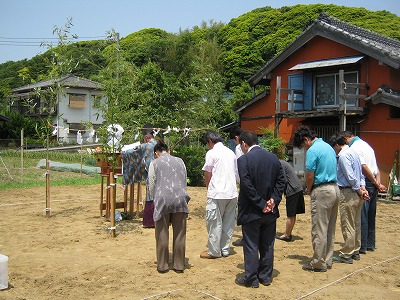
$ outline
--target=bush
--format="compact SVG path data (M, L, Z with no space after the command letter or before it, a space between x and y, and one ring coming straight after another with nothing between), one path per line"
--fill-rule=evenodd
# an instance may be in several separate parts
M202 168L203 167L206 152L205 147L199 143L187 145L181 145L176 147L174 155L181 158L184 162L186 166L188 178L188 185L193 186L205 186Z
M4 139L20 139L21 133L21 129L24 128L24 134L27 138L27 136L33 136L37 133L35 131L36 121L31 118L23 116L19 113L15 112L5 112L3 115L10 119L10 122L0 122L0 136Z
M259 145L266 150L271 152L277 155L279 159L284 159L286 158L285 147L286 141L279 137L277 138L274 137L274 130L262 127L259 129L264 132L262 136L262 137L259 138Z

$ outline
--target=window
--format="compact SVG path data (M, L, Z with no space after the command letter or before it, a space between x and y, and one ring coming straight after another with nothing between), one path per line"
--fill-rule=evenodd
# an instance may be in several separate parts
M314 107L334 107L339 106L339 73L335 73L331 74L316 75L314 78ZM344 74L344 81L350 83L358 83L358 72L348 72ZM346 100L347 106L356 106L358 102L358 99L350 98ZM357 94L357 89L355 88L345 88L345 94Z
M69 104L70 108L85 108L86 106L86 95L84 94L69 94Z
M394 119L399 119L400 117L400 109L399 107L391 106L389 108L389 118Z

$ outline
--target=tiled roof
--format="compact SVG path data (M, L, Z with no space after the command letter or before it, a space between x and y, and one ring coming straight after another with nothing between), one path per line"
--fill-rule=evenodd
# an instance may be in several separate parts
M392 57L397 60L400 60L400 41L357 26L340 20L329 15L323 12L316 21L316 22L325 27L333 31L336 31L344 35L346 35L350 38L355 40L355 42L364 44L368 47L373 48L380 52L384 55L388 55Z
M400 108L400 91L395 90L391 89L388 85L384 84L383 83L379 89L374 93L365 99L366 103L370 101L374 104L383 103Z
M69 74L58 79L53 79L42 81L32 84L30 84L13 89L12 92L15 93L30 91L34 89L40 88L44 88L52 86L56 84L59 84L63 86L70 87L74 87L90 89L101 89L102 85L100 83Z
M396 69L400 69L400 41L340 20L324 13L322 13L310 26L291 43L281 52L272 59L258 72L251 77L248 81L251 86L257 85L260 82L288 57L309 41L316 36L321 36L332 40L357 50L386 64Z

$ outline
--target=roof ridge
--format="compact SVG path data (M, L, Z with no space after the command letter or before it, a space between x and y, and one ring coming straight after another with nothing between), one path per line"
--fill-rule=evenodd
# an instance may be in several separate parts
M372 41L387 45L393 47L400 47L400 40L395 39L376 32L372 31L350 23L343 21L328 14L324 12L319 15L316 22L321 22L334 27L339 28L352 34L355 34L361 37L364 37Z

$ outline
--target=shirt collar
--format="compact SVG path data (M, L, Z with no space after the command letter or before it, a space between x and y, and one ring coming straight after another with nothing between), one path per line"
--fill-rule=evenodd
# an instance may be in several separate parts
M355 136L349 144L350 147L355 141L359 140L361 139L357 136Z
M258 145L254 145L250 147L249 146L248 152L252 149L256 147L261 147Z
M338 155L339 156L343 154L345 150L349 148L349 145L344 145L339 152Z

